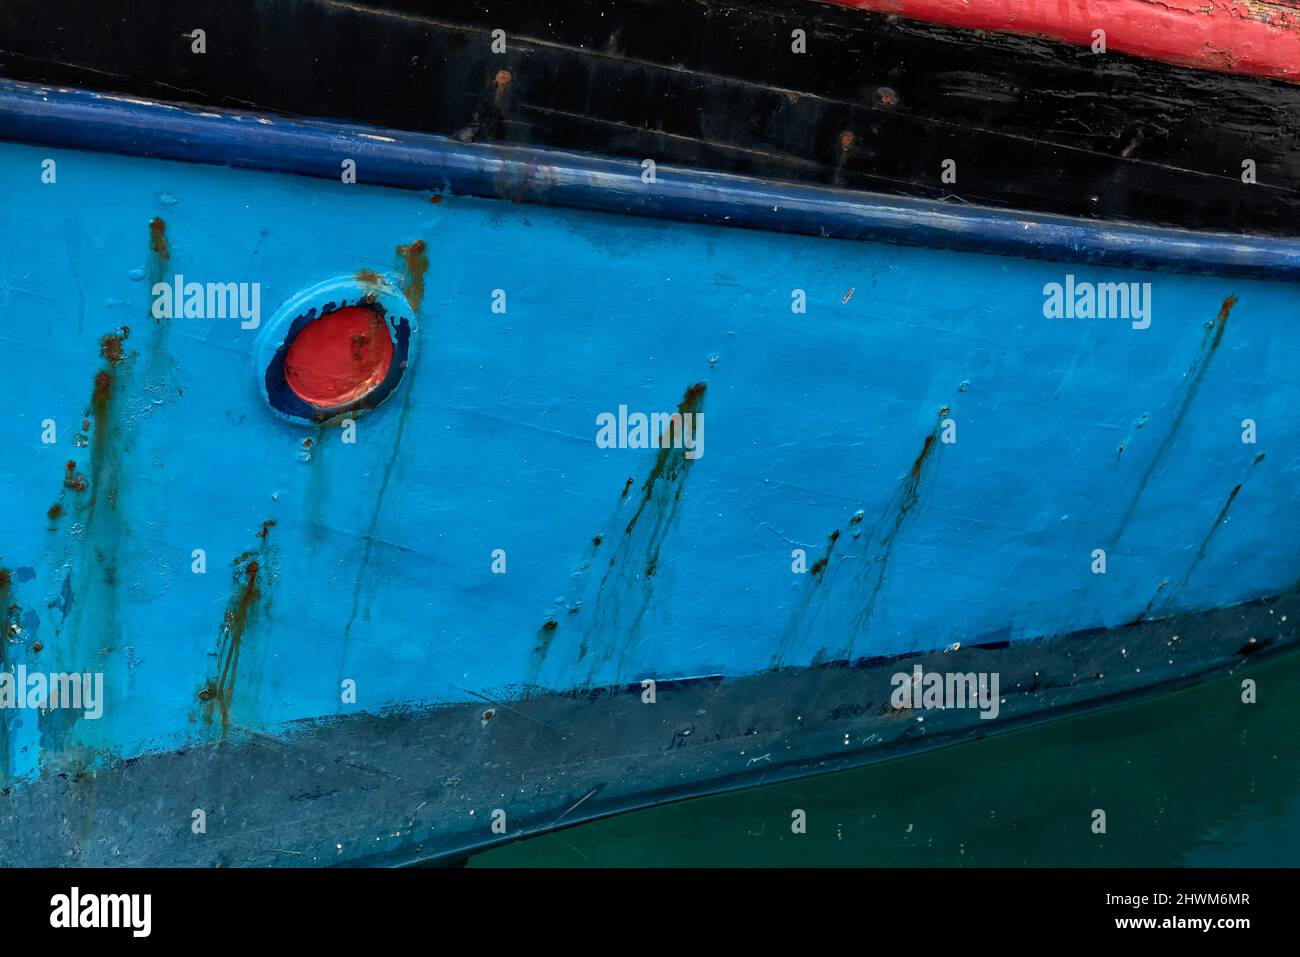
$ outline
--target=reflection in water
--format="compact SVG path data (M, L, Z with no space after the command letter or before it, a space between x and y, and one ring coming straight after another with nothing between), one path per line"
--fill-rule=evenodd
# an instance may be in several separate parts
M1178 866L1300 866L1300 653L1276 661L1245 666L1233 677L1149 701L861 769L667 805L588 824L482 853L470 866L637 865ZM1242 679L1257 681L1258 704L1241 703ZM791 834L791 811L807 811L807 834ZM1108 834L1091 833L1094 808L1106 810Z

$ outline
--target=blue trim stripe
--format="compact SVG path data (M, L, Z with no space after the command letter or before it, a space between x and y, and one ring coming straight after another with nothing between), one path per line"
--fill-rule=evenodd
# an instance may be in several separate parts
M643 183L641 163L538 148L462 143L439 136L370 127L151 102L128 97L0 80L0 139L338 179L343 158L355 159L360 183L851 240L865 240L1086 264L1300 281L1300 240L1199 232L1051 216L752 179L739 176L660 166L653 184Z

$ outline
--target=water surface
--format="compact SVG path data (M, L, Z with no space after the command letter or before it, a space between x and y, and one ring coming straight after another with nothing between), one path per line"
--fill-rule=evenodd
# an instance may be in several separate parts
M473 858L469 866L691 866L695 865L1114 866L1300 866L1300 653L1243 669L1232 677L1140 703L863 768L666 805L587 824L488 851ZM807 811L807 834L794 835L790 825L793 809ZM1242 679L1257 681L1257 704L1242 704ZM1107 834L1092 833L1092 811L1099 807L1107 813Z

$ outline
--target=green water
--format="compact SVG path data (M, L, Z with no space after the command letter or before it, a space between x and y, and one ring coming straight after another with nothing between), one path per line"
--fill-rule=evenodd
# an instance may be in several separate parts
M907 865L912 866L1086 865L1091 866L1300 866L1300 653L1242 670L1235 676L1157 699L869 767L662 806L582 825L481 853L469 866ZM1257 681L1257 704L1241 703L1243 678ZM791 833L792 810L807 812L807 834ZM1092 832L1092 811L1105 810L1107 834Z

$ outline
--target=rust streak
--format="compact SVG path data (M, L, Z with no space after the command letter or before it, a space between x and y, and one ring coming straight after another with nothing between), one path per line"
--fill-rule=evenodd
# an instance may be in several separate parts
M547 619L539 629L531 657L530 676L530 682L535 681L557 631L558 623L553 619Z
M100 348L101 354L109 363L111 367L116 367L121 363L124 357L123 341L129 337L129 328L123 326L117 333L105 335L100 341Z
M93 481L89 506L92 516L102 496L111 508L116 508L118 474L119 474L117 449L112 448L114 428L112 410L115 382L111 360L109 367L98 372L95 376L91 402L91 415L94 422L94 442L91 449L91 473Z
M910 475L914 478L918 478L924 463L931 450L936 437L932 434L925 438L922 450L917 457L910 471Z
M1210 545L1219 528L1226 523L1230 509L1244 485L1239 482L1230 492L1202 540L1196 554L1177 584L1167 595L1164 605L1166 609L1175 598L1186 586L1208 553ZM1153 598L1135 620L1135 624L1144 619L1154 604L1156 595ZM1162 589L1166 583L1162 583L1156 594Z
M687 387L675 415L664 428L655 461L642 484L637 507L612 546L613 550L585 613L589 621L576 649L578 662L588 658L588 638L601 639L599 653L590 659L589 681L600 663L623 657L629 643L635 640L642 620L651 604L662 544L672 528L680 506L684 481L692 462L685 448L684 415L699 414L707 386L702 381ZM528 682L536 682L553 639L556 623L552 618L544 625L534 649ZM590 562L609 533L592 537ZM621 492L619 510L631 491L635 477L628 478ZM580 603L572 602L568 615L576 616ZM618 641L608 641L609 635L618 635ZM674 437L674 429L683 430Z
M662 479L674 479L679 471L689 466L691 460L682 455L673 456L682 449L674 449L669 432L671 424L660 442L660 448L655 463L642 486L643 495L640 504L625 528L625 534L631 534L637 522L650 501L657 483ZM703 382L688 387L678 408L678 413L682 415L696 413L707 386Z
M65 476L63 482L64 488L79 492L84 492L87 488L87 482L83 475L76 471L76 461L68 460L65 466ZM60 507L56 505L50 510L53 511L56 507L61 511Z
M397 246L397 253L404 261L406 274L400 286L413 310L418 312L422 303L425 289L425 277L428 267L428 260L425 243L421 240L416 240L410 244Z
M214 704L220 713L223 736L229 728L243 642L254 619L263 595L263 556L257 551L247 551L232 561L232 594L223 617L217 652L218 664L216 677L209 679L198 693L199 699L208 705L207 721L211 722L211 710ZM260 549L265 550L269 529L276 524L273 519L262 523L261 531L256 535L264 541Z
M112 398L113 386L113 377L107 370L102 370L96 374L92 396L92 407L97 418L101 418Z
M10 671L8 631L11 625L17 621L21 610L12 600L12 574L7 568L0 568L0 625L3 625L3 633L0 633L0 670ZM10 748L9 709L2 709L0 713L0 782L7 785L9 781Z
M1222 336L1222 326L1227 320L1232 309L1239 300L1235 294L1231 294L1226 297L1216 318L1216 320L1220 325L1219 335Z
M1168 579L1160 581L1155 592L1144 607L1142 611L1134 618L1130 624L1135 625L1140 624L1150 613L1160 595L1163 593L1168 584Z
M1216 354L1226 331L1226 323L1233 308L1238 303L1238 297L1231 294L1226 296L1214 320L1205 323L1206 329L1196 356L1184 376L1183 394L1162 441L1148 461L1114 532L1104 546L1108 552L1118 543L1144 494L1150 479L1179 434L1189 408L1195 399L1212 360Z
M922 476L926 464L930 460L943 419L950 414L950 408L946 406L939 410L938 417L940 421L925 439L921 450L909 472L909 477L897 495L897 503L893 508L892 522L884 526L885 530L878 543L878 556L868 564L868 575L871 585L854 630L854 635L864 632L873 617L878 599L882 590L895 545L912 511L920 501ZM845 651L846 655L851 653L854 640L850 639ZM873 536L884 520L883 515L872 532Z
M260 566L251 553L246 553L234 561L235 570L233 576L236 592L223 617L217 677L209 682L199 693L200 700L215 701L220 712L223 733L228 729L243 639L257 603L261 596L258 578Z
M160 265L165 266L169 260L170 254L165 223L161 217L156 217L151 220L149 225L150 237L150 250L157 257Z

